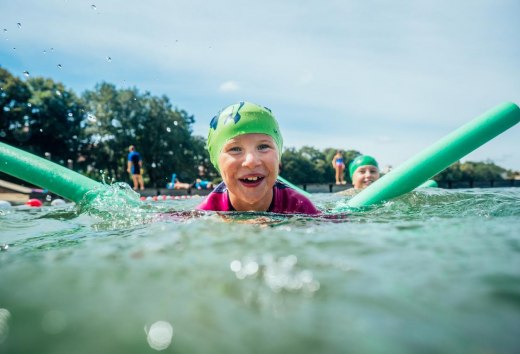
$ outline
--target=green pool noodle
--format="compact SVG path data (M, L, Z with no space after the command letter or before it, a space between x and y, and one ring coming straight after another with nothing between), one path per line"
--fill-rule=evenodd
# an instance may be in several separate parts
M429 179L417 187L416 189L430 187L434 188L438 187L438 183L435 180Z
M311 195L311 194L293 184L282 177L280 176L278 176L278 180L284 183L301 194L307 197L310 197Z
M62 197L73 201L77 203L81 201L84 195L89 191L100 188L102 184L60 165L22 150L0 142L0 171L50 191Z
M497 106L459 128L414 156L395 169L388 173L348 201L347 205L352 208L361 208L389 200L409 192L469 153L513 126L520 121L520 109L516 104L508 102Z

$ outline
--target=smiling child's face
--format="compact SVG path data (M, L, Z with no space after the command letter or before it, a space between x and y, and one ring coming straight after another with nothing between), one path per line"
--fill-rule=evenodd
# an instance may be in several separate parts
M380 176L378 167L371 165L365 165L357 168L352 177L352 181L354 189L364 189L377 180Z
M244 134L231 139L225 143L221 151L218 159L218 163L223 180L227 186L231 203L237 211L266 211L270 206L273 196L273 187L279 174L279 157L276 144L271 136L264 134Z

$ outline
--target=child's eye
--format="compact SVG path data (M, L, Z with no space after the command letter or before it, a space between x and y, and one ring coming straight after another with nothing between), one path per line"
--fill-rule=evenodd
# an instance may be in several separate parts
M271 146L267 144L261 144L258 146L258 150L266 150L271 148Z
M241 148L237 146L233 147L232 147L227 150L230 152L240 152L241 150Z

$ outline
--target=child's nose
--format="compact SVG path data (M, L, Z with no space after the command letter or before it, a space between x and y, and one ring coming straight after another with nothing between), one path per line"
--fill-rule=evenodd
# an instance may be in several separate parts
M245 156L244 165L245 166L252 167L250 166L255 166L257 165L259 160L257 154L254 152L247 152Z

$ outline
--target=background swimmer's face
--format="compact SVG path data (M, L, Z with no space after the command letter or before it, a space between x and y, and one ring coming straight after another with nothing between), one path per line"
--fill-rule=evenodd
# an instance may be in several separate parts
M375 181L380 178L379 170L376 166L370 165L365 165L357 168L352 177L352 181L354 189L364 189Z
M273 195L272 189L276 181L279 171L279 162L277 146L271 136L264 134L244 134L231 139L225 143L219 157L218 161L222 177L227 186L231 203L236 210L241 211L266 211L271 203Z

